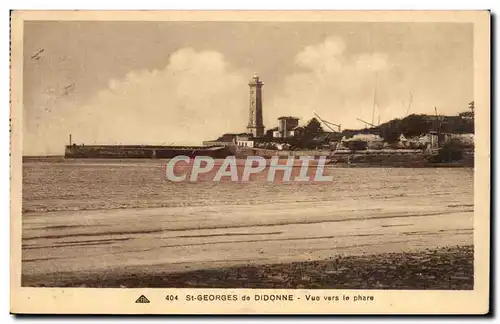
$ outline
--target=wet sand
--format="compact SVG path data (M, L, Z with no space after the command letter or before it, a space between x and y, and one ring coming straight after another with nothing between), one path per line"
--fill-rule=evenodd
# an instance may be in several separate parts
M303 264L314 278L314 267L307 266L308 262L318 262L343 257L368 257L393 253L408 253L453 246L473 246L473 172L466 169L344 169L328 170L336 176L334 184L278 184L262 182L251 182L247 184L225 183L203 183L171 184L160 178L162 163L153 161L139 164L93 162L49 163L27 163L24 170L23 195L22 285L35 286L95 285L98 277L101 285L122 284L122 279L132 287L157 283L155 278L223 269L261 269L268 266L286 272L293 263ZM166 280L168 284L190 286L189 282ZM348 264L352 271L359 265L354 261ZM293 278L292 283L299 285L304 283ZM219 270L231 274L233 270ZM263 276L263 283L271 284ZM409 282L416 287L419 283Z
M145 275L227 267L323 260L335 256L407 252L428 248L473 245L473 210L470 205L450 204L429 207L422 201L408 210L407 205L388 200L384 203L377 201L336 202L319 206L315 203L277 204L233 206L224 206L223 212L218 208L195 207L66 212L30 213L25 215L23 243L23 277L39 279L27 279L26 283L37 285L45 282L44 277L57 273L87 273L112 272L116 269L128 268L130 273L141 273ZM63 275L50 285L64 284L65 280Z
M58 274L42 277L25 277L24 285L52 286L56 283L63 287L120 288L134 287L159 288L240 288L295 289L422 289L471 290L474 286L473 266L474 254L472 246L431 249L415 252L381 254L357 256L336 256L328 258L327 260L219 268L175 273L147 272L143 273L138 269L115 269L110 271Z

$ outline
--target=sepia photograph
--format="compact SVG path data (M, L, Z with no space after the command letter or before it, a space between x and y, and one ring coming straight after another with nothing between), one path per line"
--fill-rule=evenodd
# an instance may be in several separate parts
M422 300L422 293L444 293L429 299L429 307L405 309L416 312L469 312L488 312L489 226L489 72L489 12L436 13L414 12L345 13L157 12L22 12L12 12L11 89L12 211L12 282L20 301L40 293L58 295L62 303L68 294L84 293L88 296L128 293L132 297L110 312L142 312L153 303L159 313L171 312L174 304L187 313L226 303L236 313L296 311L315 312L322 302L337 308L320 312L342 313L342 307L358 307L360 313L376 309L382 313L398 312L385 296L397 304L399 290Z

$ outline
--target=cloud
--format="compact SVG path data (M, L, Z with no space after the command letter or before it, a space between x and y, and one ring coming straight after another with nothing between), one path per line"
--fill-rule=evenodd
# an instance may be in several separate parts
M244 131L248 116L247 107L247 71L232 69L221 53L210 51L197 51L191 48L183 48L170 55L167 66L161 70L144 70L132 71L123 78L110 80L107 88L96 94L83 105L76 107L69 100L61 100L50 110L59 112L47 116L43 123L39 123L35 132L25 133L25 150L37 154L45 154L49 152L61 152L67 142L68 134L72 133L75 142L90 144L150 144L201 145L201 141L217 138L221 133L233 131ZM40 147L30 144L43 142L44 146ZM64 114L64 110L72 112Z
M313 117L313 112L317 113L325 119L335 123L339 123L346 127L354 127L359 128L363 126L356 118L360 118L370 122L372 118L375 88L377 91L377 108L375 114L375 123L380 113L382 119L386 116L391 118L406 112L402 107L402 100L408 97L408 91L396 81L398 74L398 68L392 64L389 57L384 53L369 53L347 54L347 48L345 43L341 38L329 37L319 44L307 46L295 56L295 63L299 71L288 75L285 79L281 92L267 106L266 125L276 125L276 118L282 115L294 115L302 119L303 124Z

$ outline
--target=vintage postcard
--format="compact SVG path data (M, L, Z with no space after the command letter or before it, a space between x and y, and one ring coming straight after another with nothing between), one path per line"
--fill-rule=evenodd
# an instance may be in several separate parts
M486 11L238 11L12 11L11 24L11 313L91 314L484 314L489 312L490 204L490 13Z

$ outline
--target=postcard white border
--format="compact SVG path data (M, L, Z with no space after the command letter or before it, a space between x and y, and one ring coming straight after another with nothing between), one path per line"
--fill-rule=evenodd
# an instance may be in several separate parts
M397 314L480 314L488 312L489 292L490 217L490 16L489 11L238 11L24 11L16 11L12 13L11 56L11 236L11 313L43 313L66 314L80 313L107 314ZM141 21L147 20L164 21L333 21L422 22L456 22L474 24L474 98L476 106L476 140L474 237L475 251L475 288L470 291L343 290L286 290L301 298L300 302L268 303L251 302L197 303L183 301L167 302L164 295L175 294L181 297L190 292L197 294L233 293L255 295L256 289L138 289L32 288L20 287L21 261L22 121L22 66L23 24L25 20L118 20ZM374 295L375 302L359 304L351 303L341 303L333 304L304 302L302 297L308 292L321 296L336 294L355 294ZM143 293L152 301L148 304L135 304L135 298ZM285 290L261 289L259 293L279 293Z

